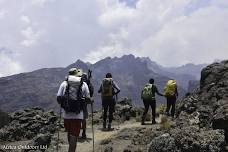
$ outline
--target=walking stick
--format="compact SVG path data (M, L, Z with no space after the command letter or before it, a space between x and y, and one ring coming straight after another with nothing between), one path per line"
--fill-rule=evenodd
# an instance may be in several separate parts
M93 103L91 103L91 107L92 117L92 132L93 146L93 152L95 152L94 145L94 133L93 120Z
M59 151L59 133L61 126L61 107L60 105L60 109L59 113L60 111L59 116L59 122L58 129L58 133L57 146L57 152Z

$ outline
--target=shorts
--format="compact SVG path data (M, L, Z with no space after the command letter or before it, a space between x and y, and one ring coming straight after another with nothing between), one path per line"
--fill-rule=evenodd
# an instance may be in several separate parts
M69 134L74 136L79 137L81 126L81 121L83 120L79 119L64 119L64 125L65 129Z

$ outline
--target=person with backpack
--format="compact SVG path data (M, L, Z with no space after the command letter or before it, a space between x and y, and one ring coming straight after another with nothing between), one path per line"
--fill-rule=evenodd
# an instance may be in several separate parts
M88 111L87 106L88 104L84 102L83 107L83 115L84 117L82 121L82 131L83 129L82 134L82 139L86 139L87 138L86 133L86 125L87 127L86 119L88 119ZM88 75L85 73L78 75L81 76L83 82L85 82L88 86L90 94L91 99L93 96L94 88L90 80L91 74L89 74L90 70L88 73Z
M107 73L105 78L103 80L99 90L98 89L98 93L101 93L102 102L103 112L103 129L106 129L107 112L109 111L109 118L108 127L109 131L111 129L111 125L113 118L113 114L115 110L115 98L114 96L118 94L120 91L120 89L117 84L112 78L112 74L111 73Z
M59 88L57 95L57 101L60 105L63 110L64 125L65 129L67 132L69 147L68 151L70 152L74 152L76 151L77 143L81 127L81 122L83 119L83 104L84 102L89 103L91 103L90 95L88 87L86 83L82 81L81 77L77 76L77 72L78 72L76 68L73 68L69 70L69 74L65 81L62 82Z
M155 118L156 116L156 102L155 93L161 96L163 96L163 94L159 93L159 92L155 84L154 85L154 80L155 79L151 78L148 83L144 86L144 88L141 93L141 98L143 101L145 109L144 110L141 123L143 125L145 125L145 121L146 115L149 109L149 105L151 107L152 111L152 124L156 124Z
M164 96L165 96L167 100L167 104L166 113L169 117L170 114L170 107L171 109L171 114L172 118L174 118L175 112L175 108L176 100L178 96L177 85L176 80L172 79L170 81L169 79L164 88Z

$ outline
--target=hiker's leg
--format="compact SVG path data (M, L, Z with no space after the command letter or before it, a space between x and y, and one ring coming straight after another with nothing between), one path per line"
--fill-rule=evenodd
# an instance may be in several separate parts
M173 97L172 100L171 106L172 105L171 111L171 115L174 119L175 112L175 109L176 97Z
M75 152L76 151L77 143L77 137L73 135L69 135L69 147L68 152Z
M70 142L70 136L69 132L67 133L68 145Z
M111 124L113 119L113 115L115 108L114 110L115 106L115 105L114 101L111 101L109 105L109 124Z
M64 120L64 124L66 129L68 133L68 137L69 147L68 152L74 152L76 151L77 141L78 137L80 133L81 124L81 120L77 119L71 119L67 120Z
M142 118L142 123L144 123L146 116L147 113L149 109L149 106L148 102L149 101L143 100L144 106L144 110Z
M83 128L82 137L85 138L86 138L86 119L83 119L82 122L82 130Z
M103 119L106 123L108 109L108 105L106 104L104 105L103 106L103 111L104 109L103 114Z
M106 128L106 124L107 116L108 107L107 103L103 103L103 128Z
M156 117L156 101L152 101L151 103L152 115L152 123L156 123L155 119Z
M67 135L68 143L70 143L70 132L69 134L70 130L70 124L69 120L64 119L64 127L67 132Z
M169 113L171 105L170 97L167 97L167 101L166 114L169 115Z

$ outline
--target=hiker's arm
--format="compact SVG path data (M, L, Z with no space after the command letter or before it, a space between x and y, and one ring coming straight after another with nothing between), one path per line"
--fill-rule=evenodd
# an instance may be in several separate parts
M82 91L84 98L85 96L85 101L87 104L91 104L93 100L91 99L89 90L88 85L84 82L83 81Z
M143 89L141 92L141 99L143 99Z
M178 98L178 91L176 86L176 95Z
M89 82L89 85L88 85L90 93L90 97L93 97L94 92L94 88L91 82Z
M57 93L57 100L58 104L61 104L64 99L64 97L63 97L66 89L66 85L68 85L64 82L62 82Z
M158 95L163 96L165 96L159 92L156 86L155 87L155 91Z
M115 94L118 94L120 91L120 89L114 80L113 85L113 86L116 90Z
M102 91L102 85L101 85L98 91L98 93L101 93Z

